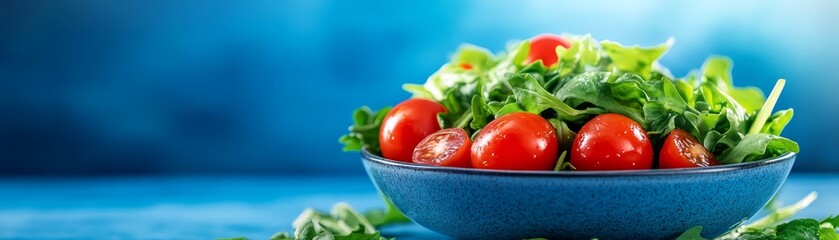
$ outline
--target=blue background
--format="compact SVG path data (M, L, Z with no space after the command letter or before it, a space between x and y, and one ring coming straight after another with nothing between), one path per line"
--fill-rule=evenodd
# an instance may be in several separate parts
M500 52L510 39L521 39L545 32L591 33L595 38L613 40L628 44L654 45L674 36L677 43L661 61L678 77L699 66L710 53L733 57L735 85L756 85L767 92L778 77L789 80L777 108L795 107L796 116L783 134L799 142L802 150L795 171L838 171L839 163L833 156L839 131L834 118L839 112L839 80L836 17L839 1L632 1L588 1L584 3L533 1L131 1L81 0L77 1L0 1L0 175L45 174L99 175L108 174L363 174L356 153L342 153L337 139L350 123L350 111L363 104L376 108L394 104L410 96L399 89L403 82L422 83L464 41Z

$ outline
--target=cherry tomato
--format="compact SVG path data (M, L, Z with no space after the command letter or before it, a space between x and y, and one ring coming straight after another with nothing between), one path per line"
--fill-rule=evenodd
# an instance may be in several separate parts
M448 128L436 132L424 138L417 146L414 150L412 160L415 163L440 166L462 167L466 168L471 167L470 156L470 151L472 142L465 130L458 128Z
M659 168L687 168L712 166L720 164L713 155L689 133L680 129L675 129L669 133L663 144L659 157Z
M651 169L653 160L653 150L649 139L642 127L630 118L617 114L602 114L585 123L578 133L572 145L570 156L570 162L578 170L620 170Z
M517 112L505 115L494 120L484 127L475 138L471 150L471 156L472 166L476 168L491 169L522 170L552 170L556 164L558 153L558 142L555 130L549 122L540 116L532 113L524 112Z
M556 52L556 47L561 46L567 49L571 47L571 45L568 41L557 35L549 34L544 34L533 37L530 41L531 46L525 62L528 64L542 59L543 64L549 67L557 63L558 59Z
M471 64L467 63L461 63L460 62L459 67L465 70L472 70L473 68L473 66Z
M427 136L441 129L440 125L438 121L437 114L446 111L445 107L438 103L430 100L414 98L403 101L390 110L383 120L379 134L379 140L383 157L390 159L401 161L410 162L414 149L421 140Z

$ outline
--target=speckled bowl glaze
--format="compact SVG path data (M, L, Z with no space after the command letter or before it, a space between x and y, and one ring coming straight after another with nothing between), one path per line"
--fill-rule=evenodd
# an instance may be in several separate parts
M702 225L705 237L719 235L737 226L758 212L777 191L788 176L796 155L791 153L777 158L753 162L712 167L685 169L626 171L585 171L563 172L535 171L509 171L436 167L388 160L363 151L362 156L364 165L370 177L380 191L388 197L411 220L431 230L458 239L517 239L543 237L566 239L672 239L693 226Z

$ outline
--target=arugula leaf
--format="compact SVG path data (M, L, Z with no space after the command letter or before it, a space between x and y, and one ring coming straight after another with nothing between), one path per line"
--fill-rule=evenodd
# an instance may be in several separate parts
M555 129L558 141L560 144L559 151L570 151L574 140L576 137L576 132L572 131L569 127L567 123L559 120L555 118L552 118L547 120L552 124Z
M362 106L354 111L353 115L354 125L349 127L349 133L340 137L339 141L344 145L343 151L358 151L366 146L371 153L379 154L380 150L378 138L380 128L384 118L391 108L389 107L382 108L374 113L368 106Z
M837 233L837 227L828 222L822 222L819 226L819 239L824 240L839 240L839 233Z
M478 95L474 95L472 99L471 105L472 115L472 120L469 126L473 129L480 129L487 125L493 119L493 114L482 97Z
M410 223L411 221L399 210L395 206L388 198L383 195L381 196L385 204L385 209L376 209L370 210L364 213L364 216L373 226L377 227L385 225L397 224L404 223Z
M770 212L767 216L747 225L739 227L719 237L713 238L715 240L771 240L802 239L831 240L839 238L839 236L830 221L837 220L835 217L829 217L821 222L814 219L796 219L782 224L781 221L792 216L806 207L815 200L817 194L813 191L804 198L789 206L769 210ZM679 236L676 240L706 240L700 236L701 226L697 226L690 229Z
M828 223L835 227L839 228L839 215L834 215L836 216L830 216L820 221L820 223L825 224L823 223Z
M329 214L311 209L304 210L295 220L292 225L295 229L293 236L285 232L276 233L270 237L271 240L324 240L328 239L341 240L387 240L388 238L382 237L378 231L374 228L374 224L353 209L347 203L337 203L333 207ZM382 225L387 224L384 219L377 219L377 223ZM395 215L395 213L390 212L389 215Z
M573 166L571 166L570 162L565 161L566 156L568 152L569 151L562 151L557 160L557 163L555 164L554 171L561 171L569 167L573 168Z
M274 234L268 239L273 240L293 240L293 237L291 236L286 232L278 232Z
M800 200L795 203L788 206L775 209L766 216L753 222L753 223L743 226L744 229L762 229L776 224L783 220L793 216L811 204L818 196L817 192L812 192Z
M770 229L767 229L759 231L755 230L747 232L746 232L742 234L735 239L739 240L773 240L777 239L777 237L774 230Z
M334 239L337 240L391 240L394 238L385 238L381 236L379 232L372 234L367 234L356 232L354 232L344 236L335 236Z
M664 136L668 133L676 128L677 121L683 124L679 124L682 128L690 130L699 128L694 125L687 127L683 126L688 122L683 115L690 113L696 114L697 111L689 107L674 84L668 79L665 78L661 80L647 83L655 83L655 88L647 88L646 92L649 97L649 102L643 106L644 116L648 124L647 131L649 135L659 135Z
M819 222L814 219L798 219L782 224L778 225L776 228L776 235L778 239L785 239L808 240L819 240Z
M594 109L578 110L573 108L558 98L549 93L529 74L519 74L510 76L508 83L513 90L515 98L519 105L521 110L533 113L538 114L548 109L552 109L556 112L557 116L560 120L571 121L579 121L592 114L602 113L599 109Z
M590 103L598 107L603 109L603 111L588 111L592 113L600 113L607 112L618 113L628 117L634 120L643 126L647 126L643 113L641 109L627 107L616 100L611 91L611 87L607 84L611 74L607 72L586 72L569 79L554 95L557 100L576 102L575 107L583 103ZM563 114L558 114L561 120L574 121L580 120L582 118L564 118ZM585 112L579 112L577 116L584 116Z
M676 240L708 240L700 235L700 234L702 230L702 226L695 226L686 231L677 237Z
M444 99L440 103L446 108L447 112L438 114L438 119L442 128L449 128L453 127L460 128L464 128L472 121L472 115L471 102L474 95L475 97L475 92L472 88L476 87L472 84L460 83L446 90Z
M339 203L334 205L331 211L331 215L347 226L351 229L362 229L364 233L371 234L376 232L372 224L364 217L351 208L348 204L344 203Z
M714 145L719 138L709 137L707 136L712 133L722 135L714 130L718 124L721 124L720 119L727 119L724 112L722 113L713 113L706 111L698 113L690 112L685 112L683 116L688 123L679 126L684 130L689 131L692 135L697 137L709 151L714 152Z
M756 134L748 134L732 148L724 153L720 158L720 162L726 164L745 162L764 159L788 152L799 152L799 147L796 142L780 136L764 133L758 133Z
M695 108L702 113L715 114L719 114L719 122L711 129L707 132L701 132L698 134L704 146L716 156L723 155L728 150L738 144L742 139L746 132L749 118L744 109L733 98L713 84L706 82L700 85L696 92L696 103Z
M780 135L785 127L791 120L794 114L793 109L787 109L785 110L781 110L776 112L772 115L768 119L765 124L760 131L762 133L767 133L775 135Z
M315 224L313 220L311 219L307 219L302 223L296 227L294 234L294 239L301 239L299 240L308 239L312 239L316 236L319 229L315 229Z

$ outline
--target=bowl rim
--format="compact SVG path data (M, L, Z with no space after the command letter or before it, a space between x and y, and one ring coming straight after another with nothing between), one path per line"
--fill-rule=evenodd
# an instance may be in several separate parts
M774 158L740 163L694 168L666 169L626 170L602 171L558 171L518 170L503 170L432 166L394 160L384 158L371 153L365 148L360 151L363 160L383 165L406 169L422 171L451 173L504 176L537 177L616 177L639 176L676 175L690 175L706 173L712 173L727 172L748 169L777 164L794 159L797 154L793 152L790 152Z

